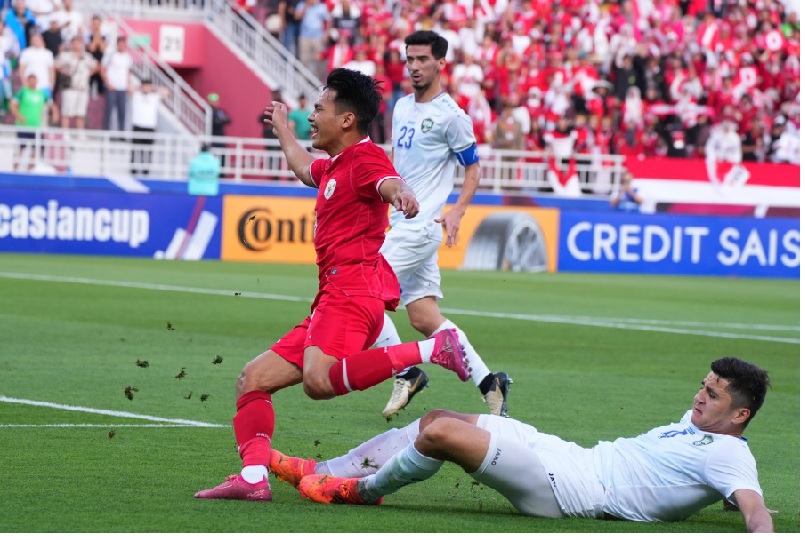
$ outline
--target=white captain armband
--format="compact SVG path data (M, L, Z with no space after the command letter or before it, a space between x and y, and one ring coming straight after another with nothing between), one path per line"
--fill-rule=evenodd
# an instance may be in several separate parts
M473 143L472 145L460 151L455 153L460 164L465 167L479 162L479 156L476 143Z

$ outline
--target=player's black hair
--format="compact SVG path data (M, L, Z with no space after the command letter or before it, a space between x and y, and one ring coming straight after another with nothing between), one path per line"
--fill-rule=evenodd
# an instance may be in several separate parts
M733 399L733 408L748 408L750 412L749 416L744 424L744 428L763 405L767 389L771 387L768 372L751 363L732 357L725 357L712 362L711 369L714 374L729 381L727 389Z
M448 42L444 37L432 31L426 30L419 30L405 37L404 42L407 47L411 45L430 45L433 57L437 60L445 58L448 50Z
M382 98L381 94L378 88L381 83L373 78L357 71L344 68L336 68L328 75L324 89L335 91L334 102L338 110L352 112L356 115L358 131L362 134L367 134L369 126L378 113Z

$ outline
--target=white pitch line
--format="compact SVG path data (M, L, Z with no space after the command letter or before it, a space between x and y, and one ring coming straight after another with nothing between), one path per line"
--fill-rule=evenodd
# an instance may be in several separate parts
M578 318L548 315L515 314L507 313L480 312L468 310L453 310L443 309L442 313L482 316L494 318L570 324L640 331L651 331L678 334L735 339L744 339L785 343L799 344L800 340L796 338L784 338L776 336L771 336L740 334L702 330L687 330L678 328L654 326L641 324L611 322L586 318Z
M795 344L801 341L797 338L709 331L704 328L728 328L764 331L799 331L799 327L757 324L681 321L605 318L595 318L583 316L568 316L501 313L442 308L442 313L484 317L601 327L628 330L659 332L731 339L743 339ZM0 272L0 278L86 284L152 290L159 290L225 296L233 296L236 291L230 290L210 289L136 282L103 280L74 277ZM280 295L266 293L238 292L239 297L296 302L312 302L312 298L308 297ZM698 330L683 330L673 326L685 326L702 328Z
M24 274L0 272L0 278L18 279L50 282L75 283L93 285L113 286L117 287L164 291L183 292L224 296L234 296L236 291L231 290L209 289L169 285L122 281L100 280L86 278L63 276ZM252 298L311 303L313 299L309 297L278 295L263 293L237 292L239 296Z
M0 424L0 428L187 428L208 427L223 428L232 426L220 425L201 426L189 425L165 424Z
M212 427L216 428L225 427L231 427L227 425L215 424L184 419L164 418L154 416L137 414L121 411L98 409L46 402L21 399L0 395L0 402L12 403L43 407L55 409L82 412L122 418L127 418L140 419L171 424L176 424L186 427L190 426L195 427Z
M786 325L756 324L740 323L718 322L710 322L706 323L690 321L676 321L645 319L598 317L589 317L583 316L574 318L582 321L585 320L604 321L624 323L653 324L660 324L682 326L692 326L697 327L706 326L718 328L746 329L751 330L784 331L799 332L800 326Z

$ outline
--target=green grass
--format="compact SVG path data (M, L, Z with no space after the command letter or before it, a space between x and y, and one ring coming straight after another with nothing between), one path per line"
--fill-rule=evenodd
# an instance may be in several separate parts
M450 272L443 272L444 311L463 328L493 370L507 370L515 380L510 399L511 416L583 445L638 434L681 418L713 359L730 354L755 362L771 371L773 387L762 410L747 431L769 507L780 511L774 517L778 532L800 532L800 453L799 282L651 276ZM65 257L0 254L0 396L228 425L234 412L234 382L243 364L265 349L307 314L308 302L249 297L257 295L314 296L316 268L300 266ZM0 532L737 532L745 530L741 516L714 505L685 522L663 524L541 519L517 515L501 495L473 483L458 467L448 463L435 478L389 496L381 507L327 507L302 500L289 485L273 481L273 504L194 500L194 491L215 485L240 467L231 428L169 427L105 427L123 424L151 424L155 422L0 402L0 475L5 493L0 499ZM434 407L483 413L479 393L449 373L432 367L430 388L389 424L381 416L391 383L323 403L309 400L298 387L277 393L275 447L296 455L332 457L391 427L400 427ZM64 278L140 283L220 291L215 294L68 282ZM416 339L402 311L393 316L404 339ZM60 281L10 278L9 274L60 276ZM97 427L5 427L9 425L93 424ZM538 317L526 320L465 313L469 311ZM130 402L123 393L126 385L139 388ZM149 361L148 369L135 366L137 359Z

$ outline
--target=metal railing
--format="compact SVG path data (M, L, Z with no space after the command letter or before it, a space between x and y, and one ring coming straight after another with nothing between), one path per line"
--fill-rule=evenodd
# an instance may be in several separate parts
M19 172L36 171L42 173L118 178L141 176L157 179L186 181L189 161L199 153L201 139L190 135L90 130L84 131L45 128L35 131L35 139L28 141L19 138L18 134L25 131L12 126L0 126L0 172ZM213 144L212 152L222 159L222 181L235 183L256 182L276 182L301 184L290 169L276 140L223 137L205 137L205 141ZM483 146L480 150L481 181L479 192L503 194L547 194L554 190L548 177L549 167L545 153L495 150ZM608 196L620 182L625 157L616 155L591 156L579 155L575 161L582 193ZM456 166L455 185L463 183L463 167ZM149 144L136 144L135 139L149 141Z
M169 21L202 22L211 31L240 52L242 59L273 89L281 85L285 96L295 98L301 94L306 95L310 103L316 100L320 92L321 81L256 20L247 13L236 13L230 2L223 0L83 0L88 5L119 16L140 19L157 19Z
M85 12L95 10L102 11L122 17L138 19L151 18L158 18L163 20L180 21L189 21L203 22L205 18L205 5L210 3L206 0L82 0L79 7Z
M158 54L149 47L142 47L136 46L131 48L131 53L134 60L133 73L141 80L146 78L151 79L154 84L169 89L170 95L161 102L179 121L189 132L195 135L210 134L212 126L212 111L203 98L172 68L159 58ZM137 33L122 19L119 13L109 8L118 2L105 0L82 0L82 9L91 10L106 19L114 21L118 29L130 37Z

